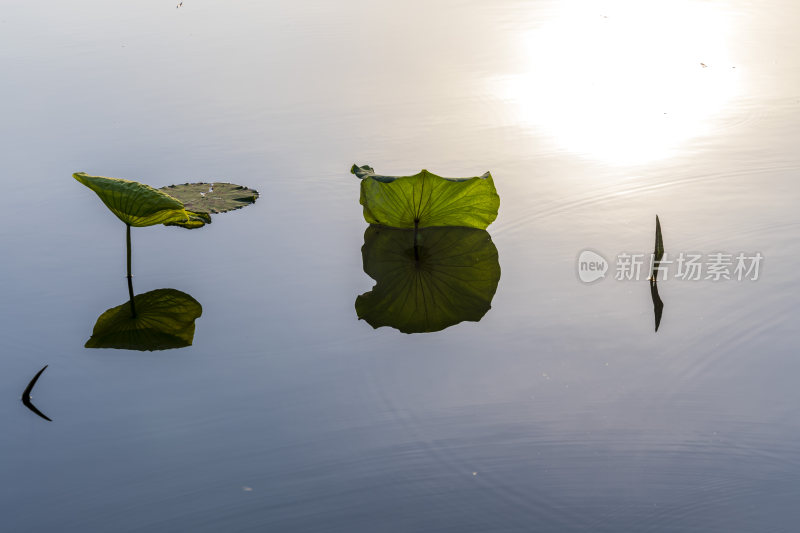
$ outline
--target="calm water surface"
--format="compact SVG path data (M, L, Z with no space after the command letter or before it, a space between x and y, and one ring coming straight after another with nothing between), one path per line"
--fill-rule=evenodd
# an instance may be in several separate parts
M206 1L70 2L5 0L0 18L3 192L0 198L2 372L0 376L0 514L3 531L395 531L792 532L800 520L800 361L797 357L797 294L800 104L800 8L795 1L745 2L355 2ZM500 216L488 229L498 250L502 276L490 310L480 322L464 322L437 333L408 335L357 320L353 301L375 284L361 267L365 230L352 163L371 165L385 174L411 174L423 168L448 176L473 176L491 170L501 199ZM166 352L84 349L98 315L126 300L124 226L69 175L77 171L139 180L156 186L193 181L234 181L260 190L259 202L196 231L159 227L133 229L136 292L168 287L189 293L204 306L192 347ZM661 218L666 252L760 252L764 257L758 281L662 281L663 318L656 334L648 282L605 279L589 286L578 281L575 258L588 247L613 260L618 253L652 251L655 214ZM28 379L49 363L35 390L35 402L54 422L40 420L18 402Z

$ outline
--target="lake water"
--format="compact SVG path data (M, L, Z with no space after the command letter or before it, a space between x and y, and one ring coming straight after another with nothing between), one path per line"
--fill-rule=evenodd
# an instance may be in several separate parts
M796 2L506 2L208 1L69 2L5 0L0 18L3 172L0 410L0 530L18 532L115 531L794 532L800 522L800 403L796 281L800 152L800 5ZM361 264L365 233L353 163L404 176L425 168L444 176L475 176L491 170L501 201L498 219L488 228L502 268L499 284L486 316L431 333L408 334L358 321L353 302L375 285ZM124 225L70 175L78 171L137 180L156 186L189 181L229 181L253 187L262 194L254 206L216 217L213 224L195 231L158 226L133 229L135 292L174 287L203 304L192 347L155 352L83 348L100 313L126 301ZM664 313L657 333L646 273L638 280L616 280L618 253L651 253L658 214L668 257L688 252L763 255L757 280L679 280L658 281ZM610 262L606 278L587 285L578 279L577 256L590 248ZM47 363L33 398L52 423L35 416L18 401L27 382Z

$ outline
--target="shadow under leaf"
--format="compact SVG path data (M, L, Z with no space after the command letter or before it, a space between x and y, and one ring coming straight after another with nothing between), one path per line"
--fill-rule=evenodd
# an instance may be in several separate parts
M497 250L488 232L479 229L460 227L433 227L416 230L401 229L372 225L366 229L362 250L363 270L377 282L372 290L357 297L355 307L359 319L363 319L374 328L389 326L405 333L415 333L440 331L463 321L479 321L490 308L500 277L500 268Z
M129 301L107 310L97 320L91 337L85 344L85 348L107 348L152 351L186 347L192 345L195 328L195 320L202 315L202 305L189 295L174 289L159 289L134 296L136 318L131 316Z

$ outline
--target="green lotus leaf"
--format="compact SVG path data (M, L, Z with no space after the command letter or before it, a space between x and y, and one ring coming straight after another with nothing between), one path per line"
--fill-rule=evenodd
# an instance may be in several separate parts
M163 224L167 226L179 226L188 229L196 229L212 222L211 217L208 213L201 212L197 213L187 210L186 211L189 220L183 221L170 222Z
M500 268L497 250L487 231L472 228L456 227L434 227L415 231L371 225L366 229L362 251L364 272L377 281L372 290L357 297L355 307L358 317L365 320L374 328L389 326L406 333L414 333L439 331L463 321L479 321L490 308L500 277Z
M192 345L195 328L195 320L202 315L202 305L189 295L174 289L159 289L135 296L134 300L137 316L132 319L130 303L128 302L107 310L98 319L94 327L91 338L85 344L85 348L108 348L151 351L185 347Z
M120 220L131 226L139 227L180 222L187 222L189 218L181 201L163 192L141 183L124 179L95 176L91 176L81 172L72 174L74 178L94 191L104 203Z
M421 228L439 226L457 226L484 229L497 218L500 200L489 171L479 177L467 178L444 178L423 170L414 176L394 177L375 174L371 167L353 165L351 172L361 179L360 201L366 221L370 223L399 228Z
M244 207L255 202L259 195L257 191L240 185L225 183L188 183L180 185L171 185L160 189L183 203L185 208L197 213L207 213L211 214L222 213Z

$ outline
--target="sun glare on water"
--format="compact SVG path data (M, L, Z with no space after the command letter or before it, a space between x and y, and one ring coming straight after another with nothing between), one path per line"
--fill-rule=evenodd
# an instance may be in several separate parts
M738 92L738 74L726 47L732 32L731 22L726 13L711 4L685 1L655 2L640 0L632 1L598 2L587 1L559 3L560 10L521 38L525 61L518 74L495 80L494 92L514 104L512 114L522 127L531 128L563 149L610 163L622 165L643 163L671 156L694 138L712 132L712 118L724 109Z

